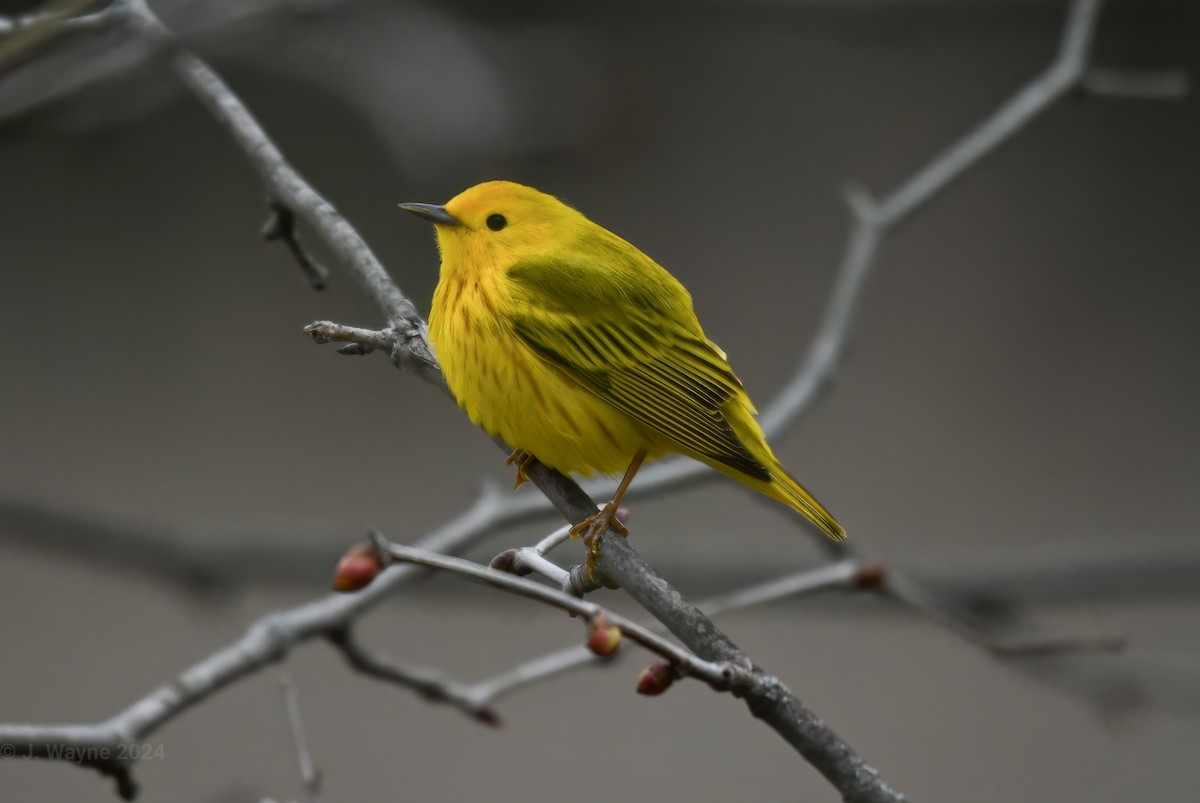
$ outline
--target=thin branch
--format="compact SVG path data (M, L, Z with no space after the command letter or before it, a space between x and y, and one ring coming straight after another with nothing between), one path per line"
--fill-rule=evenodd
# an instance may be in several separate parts
M845 559L834 563L798 571L702 601L697 605L706 615L713 617L778 601L838 590L875 592L917 614L928 618L1003 661L1075 652L1114 652L1125 648L1124 638L1110 636L1088 637L1069 636L997 638L957 609L950 600L932 594L922 586L876 564L864 563L857 559ZM596 657L584 647L571 646L536 657L465 688L466 695L473 700L493 702L517 689L581 667L599 664Z
M325 290L329 272L313 258L302 245L295 227L295 215L288 207L276 201L268 202L269 216L262 230L262 237L268 241L282 241L296 260L311 288L318 291Z
M1119 652L1125 649L1127 642L1123 637L1110 635L1096 636L1022 636L1014 638L999 637L977 624L956 605L903 575L895 572L887 572L878 589L883 596L931 620L1000 659L1016 659L1074 652Z
M998 638L958 608L951 598L935 594L901 574L855 558L847 558L836 562L795 572L704 600L697 605L706 615L713 617L782 600L818 594L833 590L872 592L946 628L1000 660L1010 660L1077 652L1117 652L1127 646L1124 638L1113 636L1082 637L1068 636ZM518 689L578 668L601 664L586 647L570 646L531 659L462 689L468 698L478 701L494 702Z
M0 497L0 544L23 549L42 550L142 574L149 579L175 584L187 592L227 599L230 591L247 586L278 585L311 587L312 582L326 578L338 551L291 537L286 551L260 541L263 533L253 530L201 531L159 523L106 518L100 513L70 510L26 500ZM913 582L966 610L1002 610L1017 604L1076 604L1098 600L1129 599L1147 600L1191 598L1200 593L1200 551L1175 540L1140 541L1136 549L1091 547L1085 557L1064 548L1049 555L1043 552L1014 554L1006 550L985 551L945 566L931 566L922 554L908 555L899 567ZM692 578L692 585L714 585L704 566L673 562L671 573ZM762 567L750 564L727 565L725 575L740 583L747 574L761 575ZM486 485L484 493L498 502L497 511L513 498L493 485ZM547 537L568 542L566 525ZM485 531L481 527L477 541L496 534L502 523Z
M534 545L533 550L539 555L544 556L554 549L561 545L570 541L571 537L571 525L564 525L548 535ZM618 518L624 521L629 518L628 512L623 508L619 508L617 512Z
M423 323L415 307L396 285L354 227L291 166L252 114L216 73L194 54L178 45L173 35L158 19L143 0L126 0L133 24L151 41L172 46L171 65L178 77L207 108L240 148L267 188L270 197L304 221L354 275L383 311L393 332L393 355L435 384L441 384L440 371L425 336Z
M153 523L104 519L100 514L60 509L16 498L0 498L0 541L16 542L41 550L62 552L125 572L136 572L156 580L174 583L190 593L213 596L249 584L305 582L327 576L336 552L322 546L309 546L306 539L290 538L287 550L264 542L260 532L205 533L205 538L192 538L189 529Z
M859 564L855 561L843 561L838 563L807 569L700 602L698 606L706 615L714 617L736 610L741 610L788 598L812 595L831 590L850 590L855 588ZM467 687L466 694L474 700L491 703L521 688L581 667L607 664L585 647L571 646L530 659ZM661 625L651 625L651 632L661 632Z
M0 546L57 553L172 584L188 592L227 600L230 591L249 586L310 586L327 577L339 550L292 537L286 550L262 541L263 532L252 529L206 530L120 518L107 519L102 513L66 509L35 501L0 497ZM1077 604L1091 601L1185 599L1200 595L1200 550L1173 540L1147 541L1142 538L1136 548L1092 547L1083 557L1064 548L1051 554L1041 552L1016 554L1002 549L973 553L970 559L932 567L922 554L907 555L899 567L915 583L962 608L996 610L1015 604ZM672 574L690 578L692 585L714 585L716 581L703 566L679 561L672 563ZM726 566L724 576L740 584L748 574L761 575L763 567L750 563ZM497 501L497 514L513 498L539 499L534 495L513 497L492 484L483 492ZM492 536L516 519L501 519L495 526L478 532L476 542ZM563 526L546 538L570 542ZM532 548L544 549L545 540Z
M572 585L571 572L558 566L551 561L541 556L535 549L526 547L515 550L512 562L512 573L519 575L533 573L546 578L568 593L572 593ZM601 587L597 586L583 591L575 592L575 596L582 596L585 592ZM497 566L493 568L502 569Z
M875 769L866 764L822 719L804 705L781 681L760 671L740 649L696 607L691 604L636 553L625 539L609 531L602 536L597 568L599 575L614 581L702 660L751 671L757 682L734 690L754 715L778 733L839 791L845 801L864 803L905 800L904 796L886 784ZM565 477L535 461L526 467L529 478L545 492L569 521L581 522L595 510L595 503L580 488Z
M548 579L566 593L579 597L606 586L582 566L576 565L568 569L562 568L545 557L546 553L570 540L571 525L565 525L547 536L533 546L506 550L491 560L490 567L522 576L533 573ZM618 515L618 520L625 521L627 516ZM623 507L618 513L625 512Z
M710 616L719 616L729 612L763 605L785 599L811 595L837 589L854 590L858 585L857 579L861 566L858 560L845 560L795 572L732 592L713 597L700 603L700 607Z
M557 589L463 559L448 556L425 549L392 543L376 533L372 541L380 551L394 561L448 572L520 596L558 608L590 622L602 616L621 629L623 636L666 659L684 674L703 681L720 691L752 685L754 681L747 670L739 665L705 660L630 619Z
M332 632L328 637L353 669L367 676L415 691L428 701L451 705L484 724L494 727L500 725L500 718L487 701L472 693L466 685L454 681L441 671L426 668L401 665L388 657L370 651L353 634L353 630L349 627Z
M224 688L284 658L295 647L314 638L325 638L344 629L386 596L421 574L415 567L397 566L385 570L368 587L352 595L334 594L259 620L240 638L187 669L171 683L163 685L105 721L62 725L0 725L0 755L73 761L76 765L91 767L115 778L120 796L131 801L138 791L132 773L136 752L124 748L139 744L164 724ZM450 553L468 545L487 529L499 503L495 494L486 494L468 511L419 542L422 548Z
M310 803L320 803L321 775L316 768L307 744L299 702L299 693L289 674L284 673L281 679L281 684L293 743L297 756L298 766L304 787L307 792Z
M334 342L348 344L339 349L339 353L361 356L380 349L391 355L396 344L394 333L389 330L371 330L337 324L329 321L317 321L306 326L304 330L317 344L322 345Z

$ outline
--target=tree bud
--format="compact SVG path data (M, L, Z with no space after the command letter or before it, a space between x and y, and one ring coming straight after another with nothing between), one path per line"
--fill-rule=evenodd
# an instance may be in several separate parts
M639 677L636 690L640 694L648 696L656 696L662 694L672 685L676 678L676 674L673 668L668 663L655 663L643 670Z
M621 640L622 633L619 627L611 623L607 617L601 615L594 618L590 623L587 644L589 650L598 656L605 657L613 655L618 648Z
M356 591L369 585L383 569L383 563L373 547L363 544L352 548L338 561L333 582L333 590L341 592L349 592Z

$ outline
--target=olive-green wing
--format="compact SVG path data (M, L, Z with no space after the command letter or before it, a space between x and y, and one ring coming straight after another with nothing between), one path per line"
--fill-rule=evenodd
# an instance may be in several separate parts
M737 437L722 410L743 389L720 350L707 340L695 318L687 291L660 267L636 251L617 264L605 258L602 269L595 258L573 255L520 261L508 271L512 291L521 302L510 316L515 333L541 356L609 404L686 449L729 466L758 479L769 480L770 474Z

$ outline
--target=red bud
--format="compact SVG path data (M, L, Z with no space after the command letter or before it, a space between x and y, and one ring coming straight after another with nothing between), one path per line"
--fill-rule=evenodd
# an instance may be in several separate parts
M512 572L517 554L517 549L508 549L493 557L489 564L489 568L500 571L507 572Z
M606 657L613 655L618 648L621 640L622 632L620 628L610 622L607 617L601 615L594 618L590 623L587 644L588 648L597 656Z
M676 674L673 668L668 663L655 663L643 670L639 677L636 690L640 694L648 696L656 696L662 694L672 685L676 678Z
M879 564L864 564L858 568L854 578L855 585L859 588L864 589L869 589L881 587L886 579L886 570Z
M383 564L377 552L370 545L359 545L350 549L338 562L333 583L333 590L341 592L349 592L358 590L370 584L383 569Z

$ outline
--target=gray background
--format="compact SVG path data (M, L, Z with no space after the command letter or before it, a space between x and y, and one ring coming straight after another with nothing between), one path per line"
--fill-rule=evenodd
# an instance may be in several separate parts
M819 319L849 224L838 191L851 180L883 193L984 116L1050 60L1061 28L1061 4L659 4L588 8L367 5L206 32L196 43L232 81L297 166L351 219L423 310L437 278L432 233L394 208L398 201L442 201L481 179L510 177L556 193L649 252L690 287L700 317L762 407L794 370ZM315 317L374 326L378 314L336 264L330 292L309 292L284 249L257 241L263 191L225 136L153 61L61 103L24 108L21 94L0 80L0 233L1 237L0 492L12 503L64 510L207 546L247 542L327 554L326 566L370 524L411 541L463 508L486 476L508 485L501 454L434 390L393 370L382 357L349 360L309 343L299 329ZM1200 102L1071 98L1053 109L897 232L880 256L849 357L830 395L775 450L873 555L940 578L1038 577L1037 567L1082 563L1196 565L1197 408ZM725 617L722 625L757 662L778 674L898 787L920 801L1110 801L1194 799L1199 707L1188 683L1200 665L1194 576L1152 569L1119 589L1042 581L1025 589L1041 603L1034 618L1050 632L1127 634L1134 644L1125 659L1084 659L1066 679L1044 684L929 623L852 598L785 604ZM348 672L328 647L314 643L289 658L329 800L831 800L836 793L737 702L690 683L649 701L631 691L645 656L631 653L615 667L563 677L503 701L499 732ZM239 634L256 617L324 593L323 571L201 597L144 574L45 548L11 521L0 527L0 722L102 719ZM166 754L138 768L145 800L241 801L300 795L275 671L263 672L177 719L151 738ZM724 480L635 503L634 544L686 593L698 596L803 565L820 555L793 517ZM539 608L440 578L400 595L366 622L370 641L395 655L473 679L581 637L576 622ZM1183 67L1200 76L1200 18L1190 4L1113 3L1102 18L1094 60L1109 67ZM0 796L7 800L112 800L108 782L58 763L0 763ZM1111 671L1134 676L1133 706L1105 715L1083 698L1085 678ZM472 553L482 559L557 526L552 520L496 534Z

